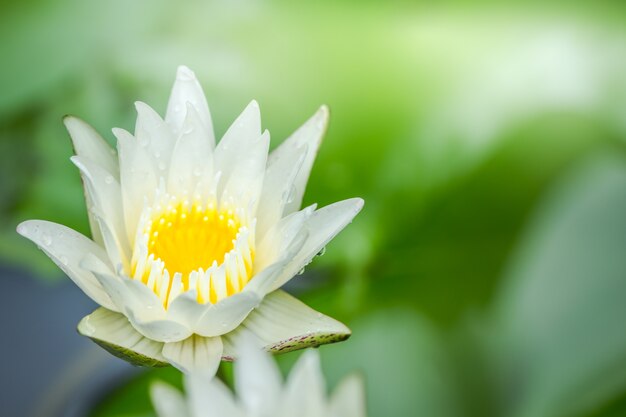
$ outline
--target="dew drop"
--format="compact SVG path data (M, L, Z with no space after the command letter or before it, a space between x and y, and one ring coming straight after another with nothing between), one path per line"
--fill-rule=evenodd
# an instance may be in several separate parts
M138 139L138 142L141 147L147 147L149 143L149 140L146 138L142 138Z
M326 247L324 246L316 255L316 256L320 257L318 256L323 256L326 252Z
M296 274L299 275L303 275L305 271L305 268L303 268Z
M69 262L67 257L65 256L61 256L59 259L62 264L66 266L68 265L68 261Z
M190 127L185 128L182 133L186 135L190 134L194 131L194 127L192 126L188 126Z
M106 176L104 180L106 184L112 184L114 180L115 179L111 176L110 175Z
M156 151L154 152L154 156L156 159L160 158L161 155L160 152Z

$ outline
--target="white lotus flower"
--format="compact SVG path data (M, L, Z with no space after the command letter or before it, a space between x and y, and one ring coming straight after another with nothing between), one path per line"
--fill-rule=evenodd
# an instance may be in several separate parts
M234 122L216 147L208 104L192 70L180 66L164 120L145 103L136 103L138 115L134 136L122 129L112 130L117 138L117 155L91 127L73 116L64 119L77 153L71 160L79 168L85 188L93 241L64 226L40 220L26 221L18 226L18 232L36 243L87 295L102 307L82 320L78 330L117 355L140 364L159 365L172 364L184 371L199 370L212 374L222 358L231 359L236 355L231 340L244 328L256 334L270 351L285 351L347 339L350 330L337 321L317 313L279 289L300 270L361 210L362 199L345 200L317 210L314 205L299 211L308 175L327 124L328 110L323 107L268 157L269 132L262 132L258 104L253 101Z
M366 417L364 390L361 378L356 375L350 375L342 381L329 398L327 398L324 378L321 372L318 351L311 349L305 352L294 366L284 385L279 370L266 352L243 345L240 359L234 364L236 399L226 386L217 378L211 380L196 374L186 375L184 380L187 394L187 399L176 389L162 382L154 383L151 388L152 401L159 417L353 417Z

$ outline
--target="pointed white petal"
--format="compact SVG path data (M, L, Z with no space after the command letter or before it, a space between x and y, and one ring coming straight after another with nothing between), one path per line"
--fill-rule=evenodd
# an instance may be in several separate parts
M196 188L196 184L201 181L208 182L212 180L213 172L213 147L212 140L209 140L209 134L202 122L195 108L188 103L187 106L187 115L182 130L176 143L173 152L168 179L168 188L171 194L185 190L192 194Z
M215 304L198 304L194 291L179 295L169 307L167 313L168 319L181 323L187 323L196 334L207 337L219 336L229 332L238 326L260 301L260 297L256 293L249 291L244 291L231 296L224 299Z
M347 226L363 207L363 200L359 198L355 198L335 203L322 208L311 215L307 222L306 228L309 232L309 236L302 249L273 285L272 290L279 288L312 260L314 256L322 250L328 242L334 238L343 228Z
M87 255L80 265L94 274L119 310L127 316L132 326L140 333L150 339L162 342L176 342L189 337L192 332L187 326L167 319L164 307L156 294L141 283L125 277L117 277L104 264L94 257Z
M218 144L215 150L215 160L216 172L222 172L221 183L219 190L220 195L233 173L236 173L236 169L240 164L240 160L243 152L261 136L261 124L259 107L257 101L252 101L244 110L240 116L234 121Z
M308 178L321 141L326 131L328 123L328 107L322 106L315 115L306 122L278 147L271 154L268 161L268 172L273 164L277 163L284 164L284 161L292 161L294 164L299 162L300 156L305 155L300 168L293 183L293 192L291 197L285 203L282 216L298 210L301 205ZM276 174L290 170L284 165Z
M130 133L122 129L114 129L113 132L118 140L118 149L120 165L120 180L125 221L129 244L133 247L139 218L146 198L151 201L158 186L157 167L154 166L153 160L146 150L146 146L142 146Z
M184 397L178 390L167 384L160 382L154 382L150 388L150 396L158 417L195 417L196 415L190 413L189 409Z
M135 129L135 137L138 143L145 148L147 152L154 161L154 165L158 167L162 172L169 168L170 159L175 142L175 137L169 125L165 123L156 111L146 104L138 101L135 105L138 114Z
M263 189L257 213L257 233L261 238L265 237L267 231L282 218L285 206L289 200L294 198L295 190L295 182L306 156L306 146L304 146L300 155L295 155L296 161L284 157L275 159L273 164L267 166L264 178Z
M66 116L63 121L71 137L76 155L93 161L117 179L119 179L119 168L117 158L115 152L103 138L89 125L80 119L73 116Z
M186 391L190 402L190 408L194 417L201 417L206 416L207 410L211 410L211 414L216 417L220 416L233 417L244 417L244 414L236 402L231 392L219 379L215 378L210 380L203 376L196 374L186 374L184 379Z
M163 355L170 363L183 372L188 373L192 373L196 372L203 376L210 377L214 376L220 363L223 350L222 341L220 337L202 337L197 335L193 335L188 338L179 342L165 343L162 351Z
M365 390L363 380L359 375L353 374L343 379L333 393L330 400L328 417L366 417L366 409Z
M274 361L268 353L258 347L258 342L242 339L237 347L240 354L238 360L234 366L234 376L236 392L242 404L248 411L248 415L271 415L275 413L276 404L280 402L280 396L282 389L282 380L280 372Z
M94 161L111 175L119 181L119 166L116 153L102 137L89 125L80 119L72 116L66 116L63 120L72 140L75 153L79 156ZM103 244L102 236L97 221L91 212L88 212L89 222L93 240L99 244ZM87 207L93 207L93 201L85 189Z
M297 234L293 240L285 247L283 252L277 255L280 257L272 264L268 266L263 266L264 269L254 275L254 276L244 289L244 292L251 291L257 294L262 298L267 294L272 291L275 286L276 281L283 275L285 270L290 267L292 260L301 249L307 240L308 235L308 231L304 231L303 233Z
M83 292L98 304L112 310L119 311L93 274L80 267L80 263L83 257L90 254L104 262L108 262L107 255L103 249L95 243L77 232L64 226L50 222L38 220L31 220L21 223L17 228L17 232L37 244L76 284Z
M242 147L238 149L234 148L232 150L238 153L238 157L233 165L229 167L231 175L224 178L224 187L221 196L221 200L232 198L236 206L249 208L251 215L255 215L261 195L268 151L270 140L269 132L266 130L262 135L249 142L241 143Z
M305 227L307 221L313 213L315 209L315 204L302 210L291 214L282 219L272 227L270 228L257 246L255 257L255 269L260 271L284 256L286 252L292 252L289 259L292 259L300 248L294 253L294 241L302 235L308 235L308 231Z
M213 148L215 140L213 134L213 127L208 105L205 96L199 83L196 78L195 73L185 66L179 66L177 72L177 76L169 100L165 119L175 133L179 134L183 128L184 121L186 115L187 103L190 103L196 110L203 124L210 135L208 139Z
M70 159L79 169L88 193L93 201L94 207L91 211L95 210L101 214L101 218L107 225L115 240L120 252L126 255L130 254L130 248L124 223L121 192L121 188L119 182L114 177L101 167L91 160L79 156L75 156Z
M126 317L122 314L111 311L104 308L98 308L92 313L82 319L78 325L78 333L88 337L111 353L135 365L150 366L168 366L167 362L161 353L164 344L144 337L133 328Z
M266 296L263 301L234 331L223 336L225 345L224 356L230 358L236 358L240 355L236 348L241 337L252 333L266 350L276 353L282 353L309 347L346 340L351 334L350 330L343 324L310 308L295 298L282 291L278 290Z
M314 417L327 416L325 392L325 382L321 370L319 354L316 350L307 350L299 359L290 372L282 405L282 415L297 415L300 417Z

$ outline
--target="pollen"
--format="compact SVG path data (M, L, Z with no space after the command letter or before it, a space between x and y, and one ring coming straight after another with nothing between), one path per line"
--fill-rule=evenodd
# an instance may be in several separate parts
M213 204L190 203L186 201L153 210L143 223L141 237L133 253L132 274L133 278L141 281L156 293L162 300L166 308L175 297L184 291L195 290L198 303L213 303L240 292L251 278L254 253L254 224L249 225L242 221L243 215L230 209L219 209Z

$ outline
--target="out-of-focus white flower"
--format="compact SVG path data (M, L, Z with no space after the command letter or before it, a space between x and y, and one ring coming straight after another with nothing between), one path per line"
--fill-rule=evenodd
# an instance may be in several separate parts
M136 363L156 366L170 363L184 371L200 370L212 375L222 358L231 359L237 355L233 341L244 328L256 334L268 351L287 351L346 339L351 332L342 324L315 311L278 289L304 267L361 210L362 199L345 200L317 210L314 205L299 211L303 193L319 145L327 125L328 112L325 106L268 156L269 132L262 132L258 103L250 103L216 146L208 104L192 70L180 66L164 120L147 104L136 102L138 115L134 135L116 128L117 155L89 125L74 117L64 119L77 154L71 159L79 169L84 183L93 241L64 226L40 220L26 221L18 226L18 232L36 243L89 297L102 306L80 322L78 330L113 353Z
M152 401L159 417L353 417L366 417L364 390L361 377L352 374L342 381L329 398L327 397L325 383L321 370L318 351L311 349L305 352L294 366L284 385L279 370L268 354L248 343L242 343L240 359L234 364L235 389L236 397L218 378L210 379L195 374L185 375L186 398L176 389L161 382L153 384L151 390Z

